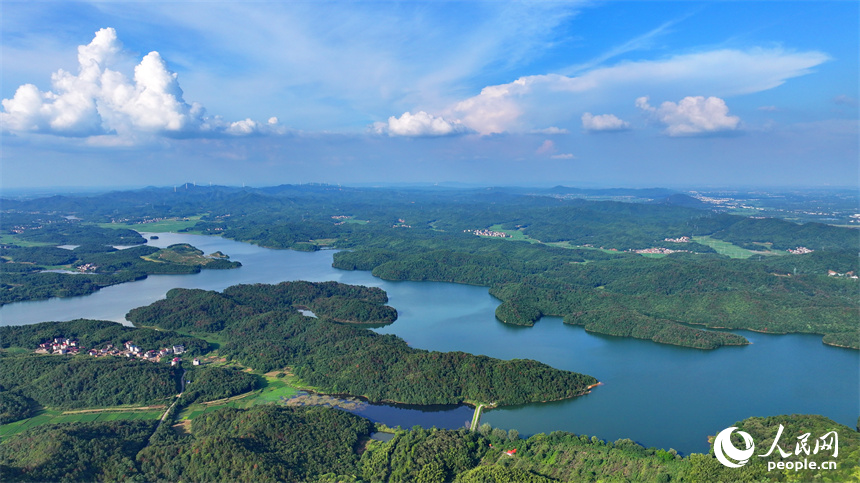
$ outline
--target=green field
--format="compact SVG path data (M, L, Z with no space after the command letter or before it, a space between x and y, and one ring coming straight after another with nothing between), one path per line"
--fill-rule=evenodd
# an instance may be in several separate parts
M493 231L502 232L510 236L504 240L517 241L526 241L530 243L541 243L540 241L531 238L519 230L508 230L502 229L502 224L496 224L489 227L489 230Z
M14 235L8 234L0 235L0 244L16 245L24 247L41 246L55 246L56 244L49 243L43 242L35 242L23 240L20 239Z
M298 393L300 391L291 385L291 378L287 377L283 378L279 378L270 376L264 376L266 383L265 387L254 391L244 396L229 398L222 403L210 404L193 404L184 409L179 415L178 419L193 419L198 416L218 409L223 407L246 408L260 404L276 403L280 401L282 397L288 398Z
M25 431L38 425L75 422L99 422L119 420L134 420L159 419L164 412L161 410L119 411L108 411L92 413L64 414L60 411L50 410L42 410L39 414L33 417L0 426L0 437L5 437Z
M711 247L721 255L729 256L731 258L745 259L751 257L754 253L751 251L737 246L729 242L724 241L712 238L708 236L694 236L692 241Z
M150 223L138 224L116 223L101 223L97 225L104 228L125 228L132 229L139 232L146 233L177 232L180 230L192 227L201 219L202 215L199 215L190 217L186 220L173 219Z

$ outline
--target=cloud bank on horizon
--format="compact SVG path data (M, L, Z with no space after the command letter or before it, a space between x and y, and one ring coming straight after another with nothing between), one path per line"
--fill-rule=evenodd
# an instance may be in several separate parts
M840 28L814 29L815 19L842 22L860 8L851 4L830 4L821 8L798 4L706 2L695 8L679 3L554 2L502 4L492 2L402 3L374 7L360 3L278 4L157 4L109 1L73 4L4 5L0 44L5 83L1 93L0 133L7 147L5 176L31 157L104 156L101 165L112 166L109 157L122 151L127 158L144 148L158 148L166 160L200 156L188 169L205 169L206 162L243 160L309 179L382 173L389 177L454 179L471 169L470 177L484 176L490 158L509 179L549 179L575 165L571 176L604 179L595 160L627 171L634 157L664 167L653 172L700 174L683 165L694 150L721 145L698 170L725 170L726 158L748 167L753 159L802 166L823 163L831 180L850 178L857 152L858 36L836 35ZM56 9L56 18L73 17L76 22L43 21Z

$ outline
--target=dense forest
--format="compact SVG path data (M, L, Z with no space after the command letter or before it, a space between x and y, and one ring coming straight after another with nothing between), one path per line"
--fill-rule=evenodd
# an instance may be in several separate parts
M743 481L848 481L857 477L860 448L860 433L822 417L797 415L747 419L733 425L753 436L757 454L764 454L772 444L781 424L785 429L777 444L792 454L786 459L774 453L765 458L755 458L739 469L725 467L711 454L681 455L672 450L645 448L626 438L614 442L563 432L541 433L523 440L517 432L482 425L478 431L425 429L395 430L393 438L385 442L372 440L373 425L363 418L335 409L318 407L296 408L268 405L242 410L224 408L195 418L187 435L153 433L155 422L70 423L38 427L17 435L0 445L0 477L4 481L185 481L433 482L452 481L463 483L486 482L618 481L681 482ZM792 443L807 432L814 440L836 430L839 442L838 457L832 449L794 456ZM838 462L835 470L767 470L767 462L804 460Z
M105 357L37 355L2 355L0 359L3 369L0 373L0 384L4 389L28 398L41 406L66 409L156 404L162 404L169 398L180 392L181 369L167 365L128 359L124 357Z
M305 317L291 307L296 303L316 308L315 300L348 297L378 306L388 299L379 288L356 287L337 283L284 282L276 285L241 285L228 288L222 293L200 290L174 289L169 292L166 299L130 311L126 318L136 325L205 334L217 334L226 341L219 349L219 353L254 369L265 372L290 366L303 381L326 392L362 396L372 401L386 401L416 404L453 404L465 402L505 405L570 398L584 393L597 381L590 376L554 369L544 364L529 360L505 361L458 352L440 353L410 348L400 337L381 335L360 327L339 324L327 319L324 310L317 313L319 318Z
M36 482L57 481L145 481L135 460L138 453L145 448L156 425L156 421L115 421L99 423L70 423L40 426L15 436L0 444L0 480L5 482L26 481Z

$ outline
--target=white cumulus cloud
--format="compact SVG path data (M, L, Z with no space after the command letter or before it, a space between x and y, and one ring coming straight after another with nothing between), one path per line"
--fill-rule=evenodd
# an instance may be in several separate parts
M553 74L525 76L509 83L484 87L479 94L455 103L441 113L448 119L459 119L467 128L484 135L506 132L532 131L534 125L553 123L565 120L571 109L582 108L594 99L611 99L632 88L642 89L667 95L678 92L711 92L719 96L745 95L774 88L792 78L809 74L814 67L830 60L828 55L818 51L796 52L779 49L752 49L744 51L725 49L673 56L665 59L624 62L611 66L594 68L576 76Z
M581 118L583 128L589 131L619 131L629 129L630 124L612 114L594 115L586 111Z
M658 109L650 105L648 97L641 97L636 99L635 103L637 107L650 113L658 120L667 126L666 133L672 136L680 136L732 131L738 129L740 122L740 117L727 115L729 110L724 100L717 97L689 96L676 103L668 101L663 102Z
M248 118L244 120L238 121L231 123L227 130L228 133L236 135L245 135L252 134L259 131L260 125L256 122Z
M134 138L140 133L179 135L226 132L232 134L248 134L259 131L261 126L250 119L228 124L217 118L207 118L202 105L186 103L176 73L170 71L166 62L157 51L149 52L135 68L132 79L111 68L122 60L122 45L113 28L103 28L97 32L90 44L78 46L78 74L73 74L60 69L52 75L52 89L44 93L31 83L20 86L12 98L2 100L4 111L0 113L0 125L5 130L16 132L35 132L67 136L95 136L116 135L128 139ZM96 145L122 145L101 139Z
M443 136L461 133L467 131L459 121L449 121L441 117L434 116L423 111L420 111L414 114L406 112L399 118L392 116L389 118L387 123L374 123L373 130L379 134L387 134L391 136L424 137L437 136Z

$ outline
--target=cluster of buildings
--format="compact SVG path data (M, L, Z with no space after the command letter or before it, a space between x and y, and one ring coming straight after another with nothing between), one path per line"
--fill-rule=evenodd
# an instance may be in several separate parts
M657 247L653 248L629 250L628 251L640 254L662 254L667 255L672 253L681 252L689 252L686 250L675 250L669 249L662 247Z
M666 238L663 240L667 242L678 243L689 243L691 240L691 238L687 236L681 236L683 237L675 238Z
M155 223L165 221L188 221L187 217L180 218L176 217L159 217L149 218L147 217L142 219L124 218L117 218L111 219L111 223L141 224Z
M352 218L352 216L346 215L332 215L331 218L337 220L347 220ZM343 225L346 221L340 221L336 223L335 222L335 226Z
M86 352L92 357L115 356L124 356L130 358L137 358L154 362L160 362L163 358L172 356L171 365L178 365L181 361L180 355L185 352L185 348L182 344L155 350L145 351L131 341L124 342L124 348L118 348L109 343L103 349L91 349ZM72 355L77 354L83 349L76 339L57 337L39 345L35 352L45 354L67 354ZM201 365L198 358L193 359L193 365Z
M791 254L806 254L811 253L815 250L810 249L806 247L801 246L794 249L788 249L787 251Z
M494 237L505 238L511 236L503 232L496 231L485 229L481 230L464 230L465 233L473 233L478 236Z
M853 270L845 273L839 273L835 271L831 270L828 270L828 276L837 277L845 277L853 279L858 279L858 277Z
M97 270L98 266L92 263L86 263L86 264L76 267L76 269L80 272L93 272Z
M412 226L405 223L406 220L401 218L402 219L397 219L398 223L391 226L394 228L412 228Z
M39 348L36 349L36 353L67 354L77 354L80 349L77 339L71 339L58 337L43 343L39 344Z

